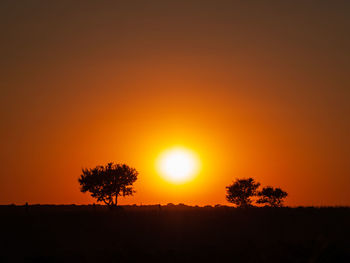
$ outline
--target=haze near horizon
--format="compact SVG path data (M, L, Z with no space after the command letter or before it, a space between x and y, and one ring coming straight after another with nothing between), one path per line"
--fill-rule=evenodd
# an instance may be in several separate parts
M228 204L225 198L225 187L236 178L253 177L264 185L280 186L289 193L286 206L350 206L350 136L350 36L349 1L280 2L276 1L158 1L2 1L0 5L1 50L1 81L0 112L1 116L0 185L0 203L85 204L95 202L90 196L81 194L77 180L82 168L89 168L111 162L126 163L139 171L139 178L135 184L136 195L120 200L121 204L151 204L184 203L189 205ZM157 159L166 151L181 146L195 155L201 168L191 170L191 179L179 184L160 174Z

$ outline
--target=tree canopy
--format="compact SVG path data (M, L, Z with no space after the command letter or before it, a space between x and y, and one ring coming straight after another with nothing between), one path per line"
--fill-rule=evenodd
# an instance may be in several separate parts
M82 169L82 174L78 180L81 186L81 193L90 192L92 197L97 199L97 201L101 201L110 207L117 206L118 200L118 196L126 196L131 195L135 192L132 187L133 183L137 180L138 173L136 169L132 168L125 164L119 164L109 163L104 166L97 166L91 169Z
M271 207L282 207L284 199L288 196L288 193L279 188L274 188L270 186L264 187L261 191L257 191L261 183L255 182L254 178L249 178L245 179L237 179L230 185L226 187L227 191L226 197L227 201L237 205L237 207L243 208L252 207L253 205L253 201L256 201L257 204L264 204Z
M257 188L261 185L252 178L248 178L246 179L237 179L230 185L226 187L227 191L226 197L227 201L228 201L235 204L239 207L244 208L252 206L252 200L251 198L256 195Z
M268 187L264 187L260 192L259 190L258 194L257 194L259 198L257 201L258 204L267 204L268 206L275 207L279 207L283 206L283 199L287 197L288 193L279 188L275 188L270 186L266 186Z

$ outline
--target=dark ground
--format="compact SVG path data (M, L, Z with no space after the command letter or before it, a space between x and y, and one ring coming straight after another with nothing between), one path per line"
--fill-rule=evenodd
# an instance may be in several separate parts
M238 209L225 207L205 208L178 206L148 206L138 207L128 206L115 211L111 211L102 206L0 206L1 234L1 244L0 262L333 262L350 262L350 208L293 208L271 209L264 208Z

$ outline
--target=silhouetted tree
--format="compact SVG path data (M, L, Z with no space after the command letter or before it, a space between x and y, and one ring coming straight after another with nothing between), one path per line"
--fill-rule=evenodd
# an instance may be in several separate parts
M103 201L107 205L111 207L117 206L118 196L124 196L131 195L135 192L132 187L133 183L137 180L138 173L135 169L130 167L125 164L119 164L109 163L105 166L97 166L92 169L82 169L82 174L78 180L81 186L81 192L90 192L92 197L96 198L98 202L99 201Z
M270 186L266 186L268 187L265 187L260 191L256 194L260 197L259 198L257 201L257 203L262 204L266 204L271 207L282 207L283 205L283 199L287 197L288 193L284 191L279 188L274 188Z
M257 188L261 185L252 178L249 178L245 179L236 179L236 180L233 184L226 187L227 191L226 197L227 201L235 204L239 207L243 208L250 207L252 206L252 202L251 197L255 196L256 194Z

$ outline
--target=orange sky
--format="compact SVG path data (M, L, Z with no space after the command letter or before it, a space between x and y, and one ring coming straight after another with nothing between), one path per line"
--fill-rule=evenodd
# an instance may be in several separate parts
M193 205L225 204L225 187L236 177L253 177L264 185L278 186L290 193L286 205L350 205L350 105L350 69L349 2L287 3L264 1L249 4L244 1L160 1L75 1L41 1L18 3L3 0L0 10L2 39L0 52L1 80L0 112L1 116L0 183L0 204L25 203L83 204L94 202L88 195L80 193L77 180L83 167L91 167L109 162L124 162L136 168L140 173L135 196L120 200L122 204L184 203ZM154 163L159 153L174 145L182 145L197 152L203 163L202 172L191 182L180 186L165 182L155 171Z

